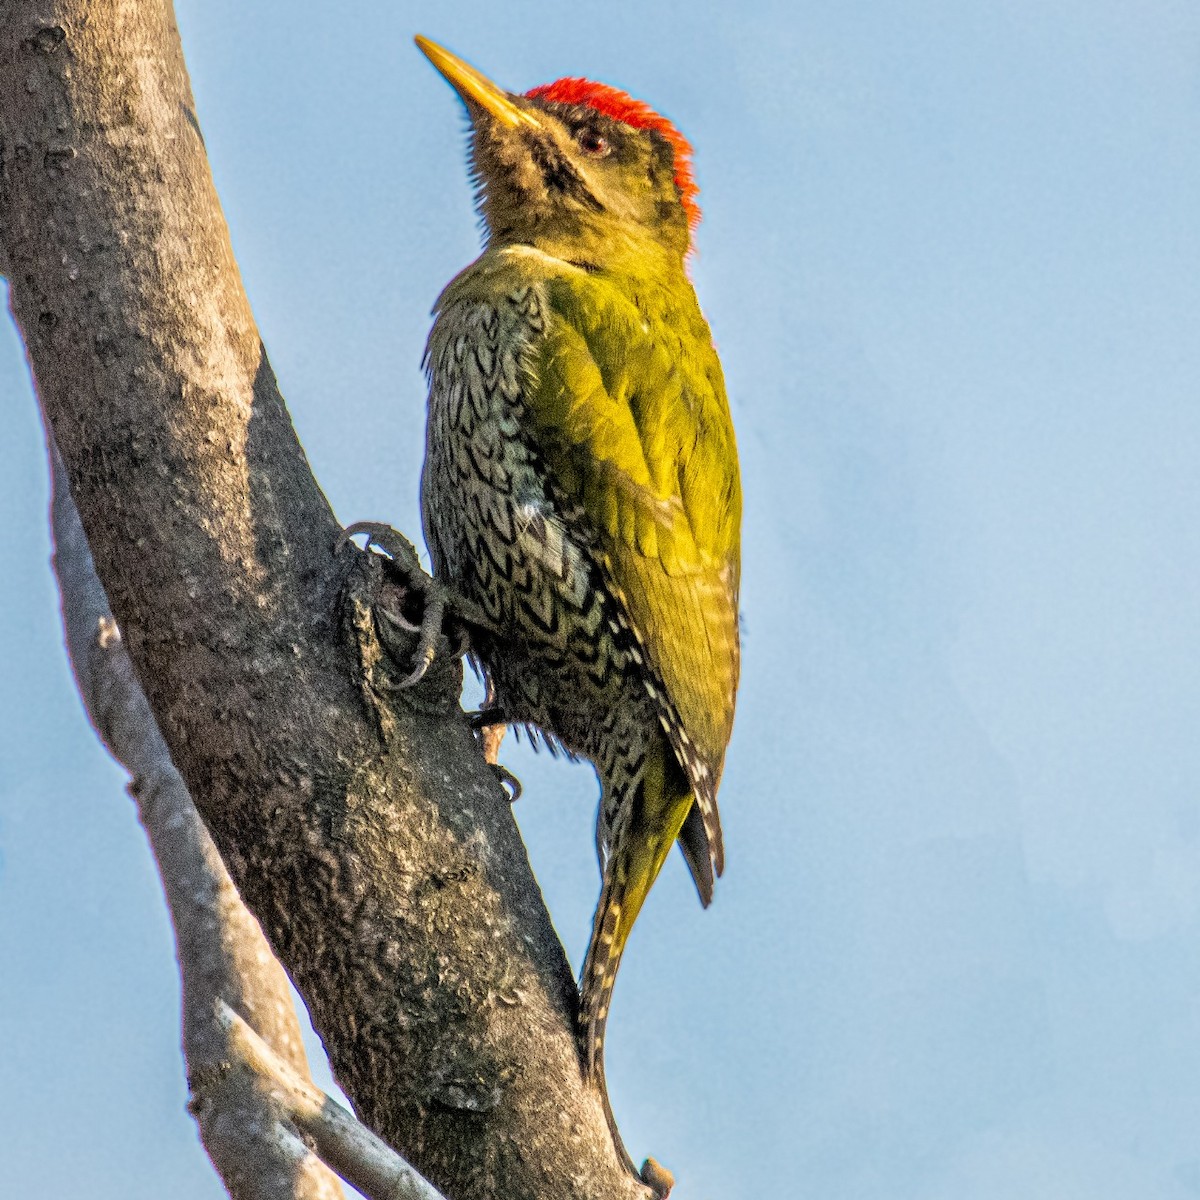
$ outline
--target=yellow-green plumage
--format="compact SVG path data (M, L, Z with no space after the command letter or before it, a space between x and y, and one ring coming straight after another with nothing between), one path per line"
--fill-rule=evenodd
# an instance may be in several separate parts
M506 720L534 727L595 764L603 787L596 835L603 868L602 893L582 978L581 1025L585 1067L602 1079L603 1036L615 972L635 919L671 847L678 838L705 905L724 862L716 795L732 724L739 660L737 616L741 501L735 443L719 362L684 266L689 234L670 145L655 131L629 127L587 107L508 96L423 47L465 98L475 126L475 160L490 239L484 254L452 282L439 300L429 344L430 406L423 497L426 529L436 573L485 613L490 628L478 631L472 648L488 672Z

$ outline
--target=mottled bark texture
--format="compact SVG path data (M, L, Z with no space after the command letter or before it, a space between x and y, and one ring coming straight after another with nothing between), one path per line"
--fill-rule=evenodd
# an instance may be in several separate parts
M505 798L456 706L457 672L443 668L410 694L392 695L363 599L380 570L355 549L332 552L338 525L307 467L255 329L207 167L171 7L160 0L8 0L0 26L0 225L14 311L111 609L167 746L240 892L305 999L342 1085L362 1118L453 1199L644 1196L644 1188L626 1174L611 1143L599 1098L581 1081L573 1038L574 990Z
M272 954L257 923L243 905L169 755L134 673L98 578L59 456L51 445L54 569L60 592L67 648L82 700L99 738L131 775L130 790L159 871L175 935L181 982L183 1041L192 1112L208 1155L233 1200L337 1200L344 1194L333 1174L296 1138L281 1127L269 1080L242 1062L228 1028L215 1018L218 998L235 1008L291 1069L307 1079L308 1067L298 1022L284 972Z

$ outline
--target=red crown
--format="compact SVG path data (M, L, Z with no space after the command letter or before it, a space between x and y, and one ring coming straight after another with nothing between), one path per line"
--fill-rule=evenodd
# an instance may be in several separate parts
M692 146L670 121L655 111L647 104L614 87L581 78L568 77L531 89L525 93L526 97L571 105L585 105L608 117L637 129L650 129L659 133L671 144L674 154L674 177L690 230L694 230L700 220L700 211L696 198L699 192L692 170Z

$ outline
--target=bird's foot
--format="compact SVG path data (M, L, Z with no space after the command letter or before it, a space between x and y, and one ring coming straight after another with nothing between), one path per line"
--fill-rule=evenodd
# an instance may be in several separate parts
M438 638L444 634L454 657L461 657L469 647L469 607L447 587L424 572L413 544L396 530L382 522L362 521L346 527L336 540L335 553L339 552L356 536L365 534L364 552L376 547L383 551L387 568L404 587L400 598L379 598L373 606L381 641L392 650L393 644L388 632L417 636L417 646L411 653L411 669L407 675L388 686L393 690L404 690L413 687L425 677L437 654Z
M497 773L503 786L509 790L511 804L521 796L521 785L514 775L498 765L500 747L506 732L507 715L498 698L494 680L490 673L485 673L486 692L480 709L468 715L469 724L477 739L487 761Z
M510 804L514 804L519 800L523 790L522 785L519 780L509 769L498 763L489 760L489 766L496 776L502 787L506 790Z
M489 682L489 696L479 710L467 714L468 723L478 742L488 763L497 766L500 747L506 732L507 718L502 708L493 702L490 696L490 680ZM519 783L512 797L514 802L520 794Z
M490 624L474 606L423 570L413 544L396 530L382 522L363 521L345 527L334 545L337 554L358 535L366 536L365 553L377 546L388 571L404 586L399 598L375 594L370 602L380 640L394 660L412 662L410 672L398 681L376 682L375 687L395 692L412 688L424 678L437 657L438 641L444 635L454 658L459 659L470 650L470 628L490 628ZM469 724L480 740L489 764L513 804L520 797L523 787L515 775L495 761L507 718L497 705L490 681L483 709L469 715ZM417 638L416 649L409 654L407 648L413 634ZM388 634L403 634L403 649Z
M480 709L467 714L468 722L473 732L479 733L493 726L507 724L507 718L502 708L494 705L486 705Z

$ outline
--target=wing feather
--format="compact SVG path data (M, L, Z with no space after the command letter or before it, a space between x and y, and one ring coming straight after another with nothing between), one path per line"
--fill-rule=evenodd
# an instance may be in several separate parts
M636 304L614 287L584 276L548 283L549 320L532 365L531 411L541 454L568 503L578 506L596 537L597 554L654 672L647 682L668 738L691 783L717 874L724 863L716 794L732 724L739 669L738 600L741 499L735 443L720 366L707 327L692 296L679 313L645 302ZM695 855L697 833L692 831L690 861Z

